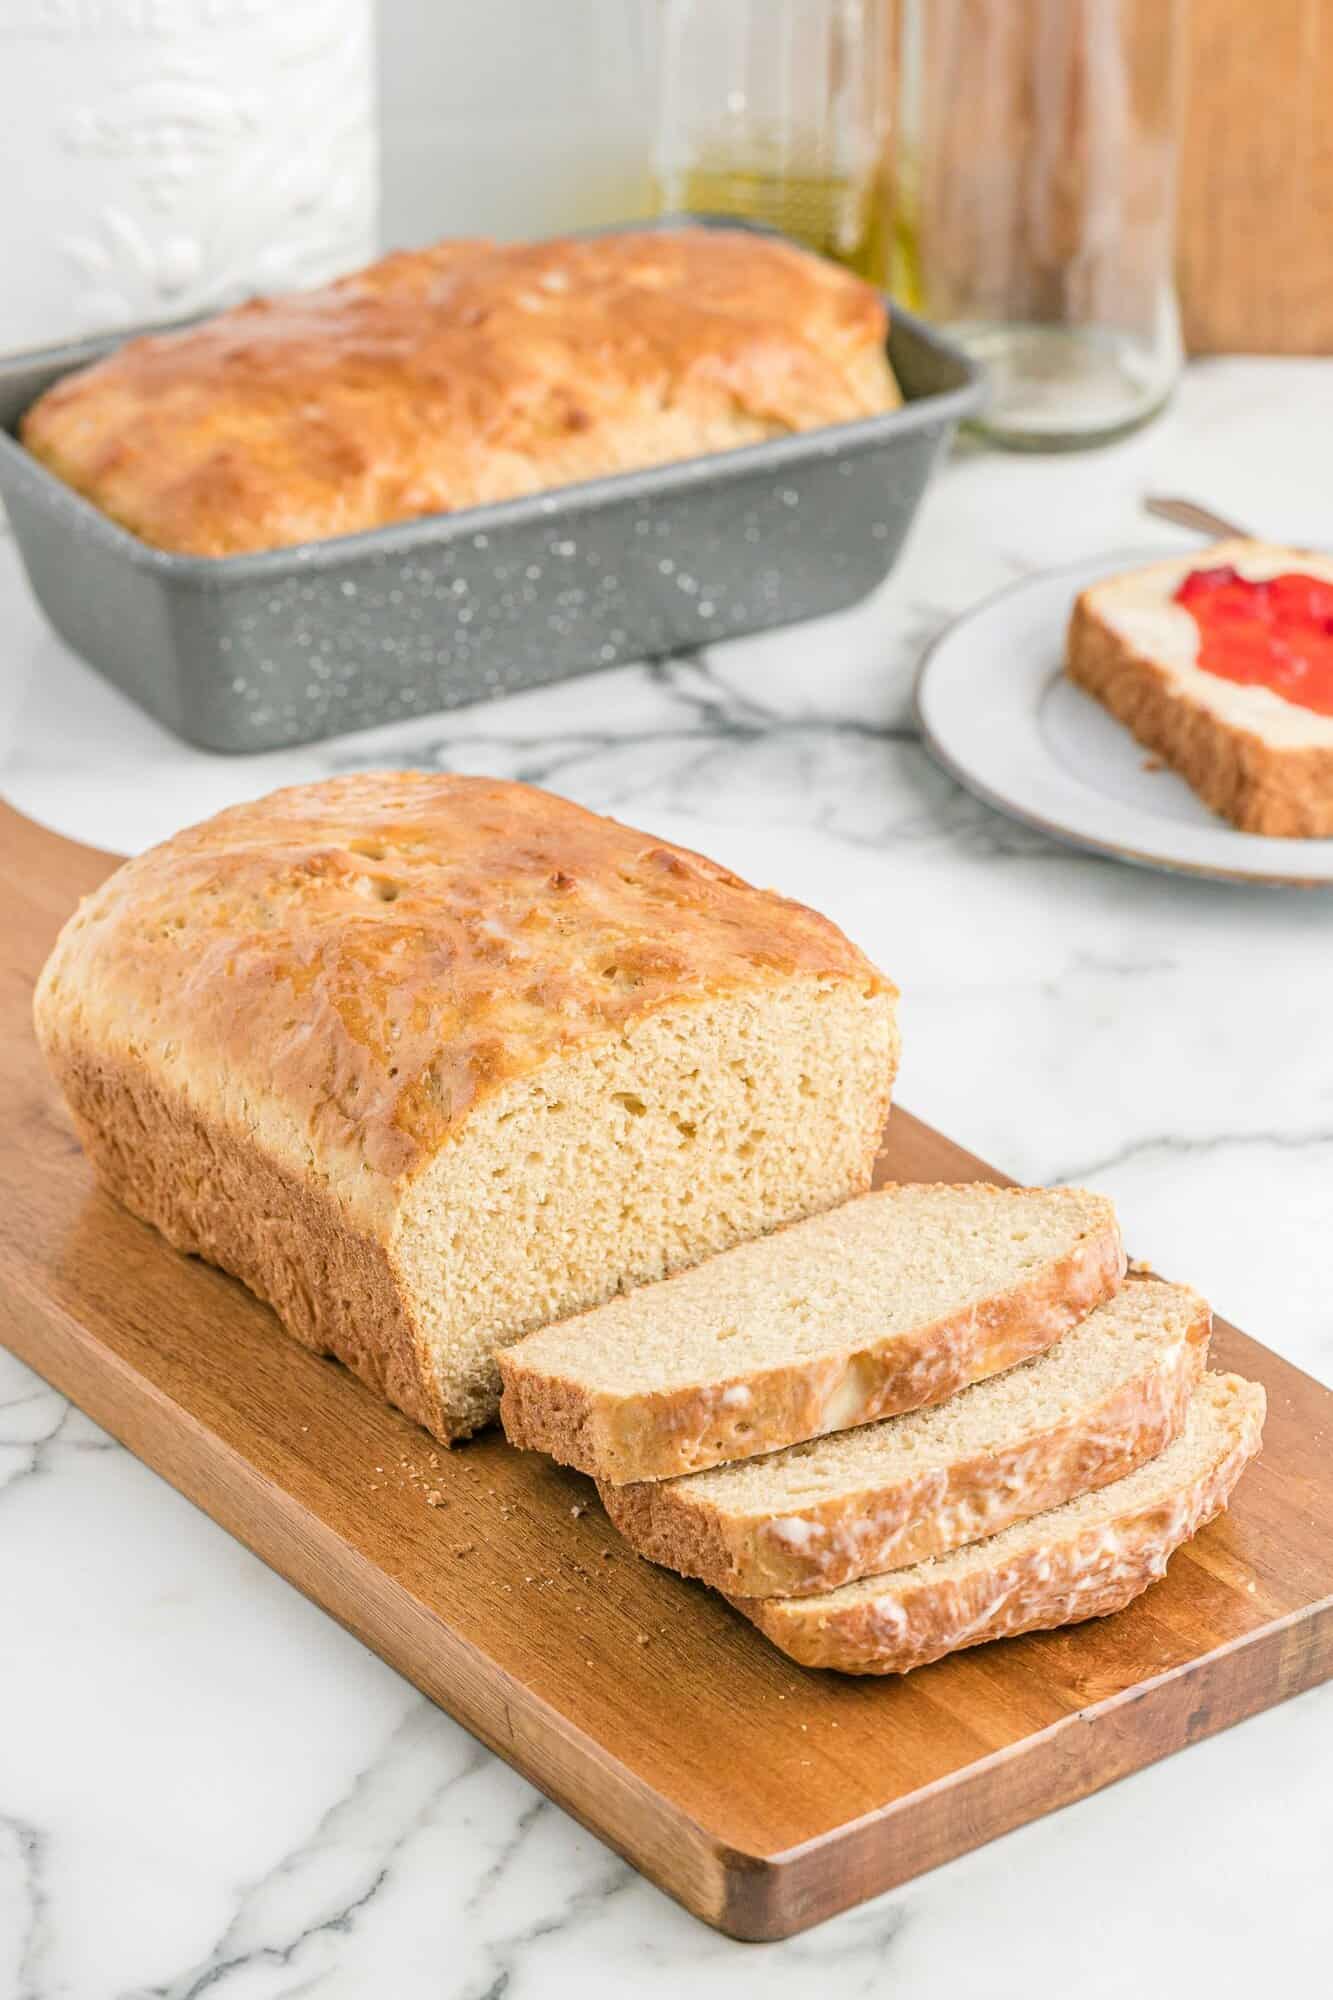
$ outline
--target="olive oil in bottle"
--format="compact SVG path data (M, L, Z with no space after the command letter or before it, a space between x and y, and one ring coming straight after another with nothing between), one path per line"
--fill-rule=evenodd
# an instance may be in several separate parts
M657 210L730 216L769 226L883 286L891 257L890 168L894 63L894 0L659 0L658 105L653 159Z
M886 175L877 175L858 184L848 175L829 172L789 170L776 166L711 163L706 160L685 169L668 188L660 179L655 187L657 212L678 211L733 216L771 226L816 252L836 260L879 286L887 283L890 248L890 201Z

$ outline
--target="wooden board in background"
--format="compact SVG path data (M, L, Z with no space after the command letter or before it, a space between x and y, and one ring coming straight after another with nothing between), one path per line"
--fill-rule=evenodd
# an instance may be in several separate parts
M40 1373L545 1791L701 1918L743 1939L784 1937L1333 1675L1333 1394L1232 1328L1218 1327L1216 1360L1263 1380L1271 1402L1264 1457L1243 1479L1233 1510L1174 1560L1168 1579L1116 1618L982 1648L893 1681L854 1680L797 1670L713 1594L640 1561L616 1542L588 1483L489 1435L448 1454L342 1371L285 1339L266 1309L226 1276L178 1254L97 1191L41 1065L27 1021L34 977L65 914L113 864L0 809L0 1336ZM989 1170L901 1110L890 1123L881 1173L903 1179L970 1178Z
M1284 0L1265 5L1252 0L1192 0L1186 41L1188 90L1178 219L1180 283L1186 342L1191 352L1333 353L1333 0Z

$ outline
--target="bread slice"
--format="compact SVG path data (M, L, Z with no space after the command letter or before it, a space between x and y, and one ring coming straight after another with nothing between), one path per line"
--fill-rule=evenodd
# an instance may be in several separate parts
M1208 806L1245 831L1276 837L1327 837L1333 834L1333 718L1293 702L1266 686L1235 684L1198 666L1199 630L1191 613L1172 599L1181 582L1194 571L1228 565L1255 581L1293 570L1333 584L1333 561L1297 550L1236 539L1194 555L1176 558L1110 579L1083 592L1075 606L1067 640L1066 671L1192 786Z
M1212 1314L1196 1292L1152 1278L1131 1278L1121 1291L1046 1352L925 1409L797 1445L765 1457L672 1480L600 1488L612 1523L639 1553L735 1596L808 1595L940 1555L1128 1474L1164 1449L1178 1433L1206 1358Z
M893 988L829 921L698 856L522 784L457 775L370 771L280 792L222 813L117 869L65 925L34 996L37 1035L104 1185L175 1244L231 1271L274 1307L292 1335L347 1366L446 1441L495 1417L499 1398L497 1346L868 1188L898 1056Z
M1169 1555L1223 1509L1246 1463L1259 1451L1265 1404L1263 1389L1234 1375L1207 1374L1193 1394L1182 1433L1162 1454L1119 1481L952 1553L813 1597L732 1600L781 1650L802 1665L862 1674L900 1673L984 1641L1080 1621L1121 1609L1164 1574Z
M704 1266L528 1336L501 1356L502 1418L511 1443L547 1452L611 1484L666 1478L759 1454L937 1400L1048 1347L1118 1288L1125 1264L1112 1203L1082 1190L1008 1189L976 1186L894 1185L714 1259Z

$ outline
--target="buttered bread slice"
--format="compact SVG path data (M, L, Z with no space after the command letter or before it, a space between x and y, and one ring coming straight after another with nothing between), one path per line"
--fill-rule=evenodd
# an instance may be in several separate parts
M639 1553L734 1596L807 1595L943 1554L1124 1476L1162 1451L1178 1434L1206 1359L1212 1314L1197 1292L1153 1278L1136 1277L1048 1351L927 1408L787 1448L768 1456L675 1479L600 1488L612 1523Z
M1333 559L1293 549L1233 539L1194 555L1177 557L1108 579L1081 593L1073 613L1067 641L1066 672L1195 789L1206 805L1246 833L1283 837L1333 837Z
M951 1554L811 1597L731 1600L785 1653L802 1665L860 1674L902 1673L954 1651L991 1640L1080 1621L1122 1609L1164 1574L1170 1555L1224 1508L1245 1466L1259 1451L1266 1403L1263 1388L1234 1375L1208 1374L1195 1391L1181 1435L1162 1454L1127 1477Z
M1112 1203L1082 1190L1008 1189L977 1185L894 1185L720 1256L696 1269L530 1335L501 1355L502 1419L511 1443L543 1451L612 1485L667 1478L763 1453L934 1402L1047 1348L1117 1290L1126 1265Z

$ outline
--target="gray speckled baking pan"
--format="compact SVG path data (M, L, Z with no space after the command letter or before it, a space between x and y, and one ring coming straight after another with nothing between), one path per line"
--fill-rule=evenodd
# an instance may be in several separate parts
M0 359L0 488L35 595L56 631L98 670L177 734L210 751L249 752L296 744L830 612L861 599L891 568L936 460L959 421L981 402L980 373L960 350L902 310L894 309L889 348L905 407L882 416L681 463L272 553L213 559L166 554L138 541L53 477L17 443L20 414L54 380L111 350L127 333Z

